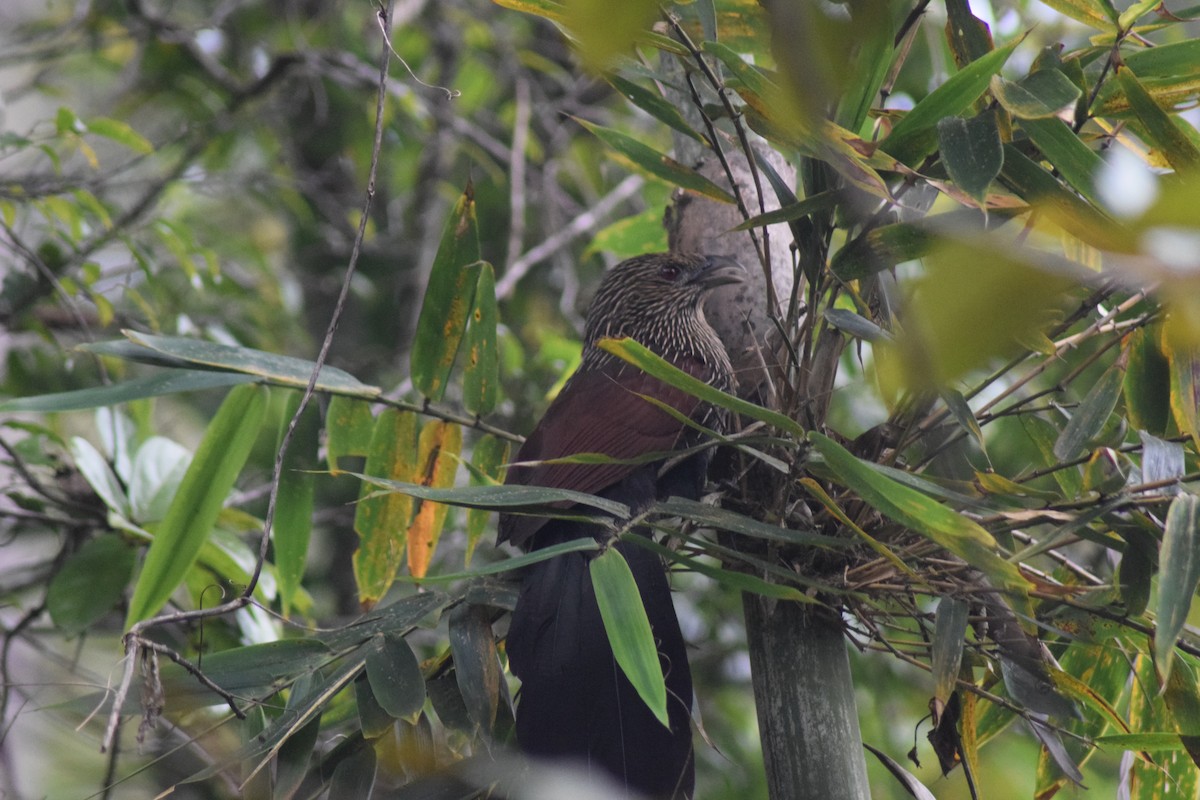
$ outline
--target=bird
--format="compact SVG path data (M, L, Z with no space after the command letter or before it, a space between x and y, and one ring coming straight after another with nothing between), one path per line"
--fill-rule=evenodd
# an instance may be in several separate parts
M505 478L505 484L570 489L620 501L635 515L669 495L697 499L703 491L712 448L701 448L675 459L666 456L702 443L705 435L681 421L680 416L719 433L725 426L724 412L645 373L598 346L605 337L630 337L683 371L719 389L730 392L736 382L726 349L703 313L704 300L718 287L743 281L744 270L733 258L658 252L625 260L605 273L587 312L581 362L521 447ZM662 559L648 549L627 541L612 541L612 519L572 520L509 513L499 516L498 539L530 552L589 535L621 552L634 575L656 642L667 688L669 728L654 716L616 663L599 612L588 568L597 551L571 552L526 567L506 639L510 670L522 681L516 705L516 744L530 758L572 762L618 783L628 794L676 800L693 797L694 763L691 727L692 682L686 652ZM579 453L601 453L613 457L614 463L544 463ZM663 454L663 458L638 464L648 454ZM646 397L676 409L674 416Z

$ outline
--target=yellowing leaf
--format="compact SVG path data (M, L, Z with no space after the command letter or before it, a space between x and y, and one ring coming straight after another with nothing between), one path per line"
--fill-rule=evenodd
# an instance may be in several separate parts
M374 494L370 485L363 484L353 526L361 541L353 559L353 568L361 605L368 609L379 601L390 587L403 557L406 531L412 517L413 499L401 493ZM376 421L365 468L368 474L390 480L411 481L418 475L416 436L416 414L386 408Z
M462 428L457 424L436 420L427 423L421 432L418 445L419 483L424 486L436 489L453 486L462 444ZM422 499L415 517L407 532L407 543L409 571L416 578L425 577L449 510L446 505Z

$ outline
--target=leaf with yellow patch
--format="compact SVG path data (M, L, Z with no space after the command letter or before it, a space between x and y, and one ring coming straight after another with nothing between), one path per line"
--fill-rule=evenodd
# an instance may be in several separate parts
M462 428L458 424L435 420L426 424L419 435L417 463L421 466L418 481L420 485L436 489L449 487L453 485L462 445ZM423 499L407 532L407 545L409 572L416 578L425 577L448 513L448 506Z
M364 482L357 507L354 526L360 540L359 547L353 558L353 568L361 605L369 609L382 598L392 583L403 556L406 530L412 517L413 498L400 493L377 494L372 486ZM375 423L365 469L367 474L393 480L411 482L418 476L418 469L415 413L388 409L381 413Z

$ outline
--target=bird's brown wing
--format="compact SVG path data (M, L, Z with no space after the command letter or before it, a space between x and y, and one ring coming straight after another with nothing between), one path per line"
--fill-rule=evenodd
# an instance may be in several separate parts
M691 417L700 401L632 367L620 369L586 371L575 374L549 408L516 456L517 462L550 460L582 453L601 453L616 459L635 459L649 453L673 450L685 425L642 396L652 397ZM615 463L608 464L544 463L533 466L510 468L505 483L566 489L595 494L620 481L645 464ZM545 522L545 518L511 515L501 516L499 538L523 546ZM687 372L699 372L702 365L692 364Z

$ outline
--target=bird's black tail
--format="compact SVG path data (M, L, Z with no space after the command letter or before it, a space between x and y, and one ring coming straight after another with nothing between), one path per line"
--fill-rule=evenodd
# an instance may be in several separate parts
M522 681L516 720L517 737L522 750L531 756L573 761L589 770L601 770L629 789L656 798L691 798L693 790L694 770L690 716L692 684L685 648L662 563L656 555L631 543L616 544L633 572L657 643L667 686L670 729L663 726L646 706L615 661L598 608L588 568L594 553L569 553L531 566L525 576L507 639L507 649L512 670ZM577 523L557 522L550 524L575 530L541 531L540 546L582 536Z

